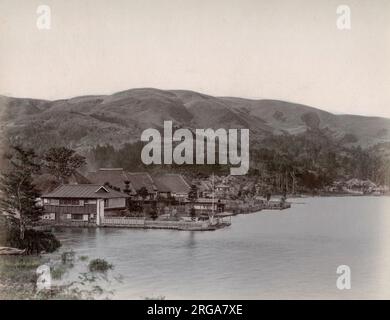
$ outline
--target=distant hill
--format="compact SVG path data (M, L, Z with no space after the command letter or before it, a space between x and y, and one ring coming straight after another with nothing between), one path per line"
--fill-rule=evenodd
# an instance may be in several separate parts
M1 131L2 140L6 138L20 141L25 144L40 149L56 145L67 145L79 151L85 151L99 144L110 144L116 147L139 140L142 131L147 128L161 128L164 120L172 120L177 127L198 128L249 128L252 141L261 142L264 138L285 133L294 135L308 131L319 130L344 146L357 145L367 147L383 142L390 142L390 119L385 118L350 115L337 115L304 105L274 100L256 100L228 97L215 97L195 92L182 90L162 90L145 88L128 90L109 95L85 96L53 101L0 96Z

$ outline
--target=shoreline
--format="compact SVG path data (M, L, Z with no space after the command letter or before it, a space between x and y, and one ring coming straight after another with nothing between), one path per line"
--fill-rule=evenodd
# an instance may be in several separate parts
M47 259L53 256L49 254L41 254L43 255L24 257L7 257L8 261L4 261L2 266L0 262L0 278L4 279L3 286L0 285L0 297L7 299L15 299L19 298L26 299L39 299L43 298L35 294L35 289L33 284L30 286L22 286L26 279L36 280L35 275L36 267L45 262L47 262ZM58 257L52 261L58 263L59 261L58 256L64 251L75 250L77 257L76 261L80 261L77 259L85 254L83 250L78 250L78 245L73 243L64 243L64 248L56 251L54 256ZM354 197L350 197L351 201L365 202L365 200ZM386 199L371 196L372 201L381 201ZM163 236L167 238L173 236L169 233L164 231ZM227 230L227 233L223 233L228 240L231 230ZM309 196L311 198L320 200L320 196ZM101 257L107 260L109 256L103 254ZM245 219L240 222L247 225L248 221ZM132 234L132 232L127 232L127 231L120 234ZM343 203L344 200L339 199L338 203ZM278 214L276 218L278 220L282 219ZM19 278L17 271L22 271ZM246 229L242 229L242 233L246 233ZM91 255L91 257L97 257L100 255ZM156 232L157 239L160 235ZM115 266L117 261L112 261ZM76 235L80 233L75 230ZM103 242L96 242L97 245ZM154 233L149 235L154 237ZM178 239L183 239L180 235ZM118 289L118 294L120 294L120 289ZM110 232L108 232L108 239L109 238ZM51 299L56 297L47 297ZM334 197L338 199L342 197ZM60 228L58 232L62 232ZM117 246L121 246L120 242ZM165 296L169 296L168 292ZM261 220L260 218L255 220ZM205 237L206 240L209 237ZM76 267L75 270L79 270Z

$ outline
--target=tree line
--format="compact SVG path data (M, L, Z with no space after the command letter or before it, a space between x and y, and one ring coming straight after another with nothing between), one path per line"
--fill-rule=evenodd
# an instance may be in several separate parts
M390 185L390 157L388 152L390 144L380 144L366 149L354 144L346 145L330 137L321 130L313 130L297 135L291 135L287 134L268 136L260 142L252 142L250 150L250 167L249 176L260 178L264 184L279 191L286 189L286 185L290 185L290 189L296 187L298 191L321 189L337 180L356 178L364 180L368 179L379 185ZM125 144L121 147L115 149L111 144L99 145L91 149L87 156L89 162L97 168L104 167L119 167L129 171L146 170L181 172L190 176L202 176L206 177L213 173L224 175L229 174L229 166L218 163L218 156L216 165L161 165L145 166L142 162L140 156L143 144L140 142L132 144Z

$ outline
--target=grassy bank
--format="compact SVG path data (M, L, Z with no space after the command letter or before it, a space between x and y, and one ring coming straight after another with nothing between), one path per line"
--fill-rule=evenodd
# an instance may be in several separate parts
M39 256L0 256L0 299L32 299L36 298L35 290L37 277L36 273L36 269L45 262L45 259Z

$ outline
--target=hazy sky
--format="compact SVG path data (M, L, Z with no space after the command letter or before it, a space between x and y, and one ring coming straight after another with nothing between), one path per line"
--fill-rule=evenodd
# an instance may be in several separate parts
M136 87L155 87L165 89L189 89L219 96L233 96L278 99L302 103L334 112L390 116L390 0L384 0L284 0L273 1L250 0L106 0L40 0L0 0L0 94L21 97L56 99L88 94L107 94ZM351 7L352 30L338 30L336 26L336 8L343 3ZM42 4L50 5L52 25L50 30L39 30L36 25L37 7Z

